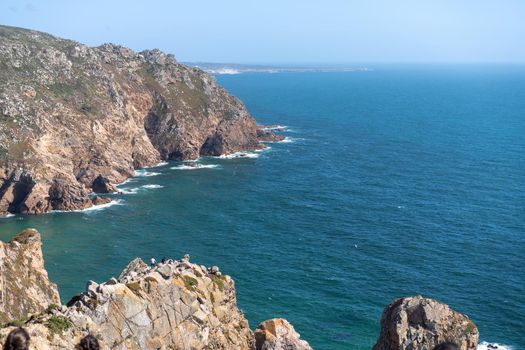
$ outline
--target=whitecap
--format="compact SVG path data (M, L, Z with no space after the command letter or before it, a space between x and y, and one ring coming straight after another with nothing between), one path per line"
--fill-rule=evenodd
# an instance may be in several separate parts
M258 158L260 155L260 153L250 152L234 152L234 153L222 155L221 154L218 158L225 159L229 159L248 158Z
M148 167L143 167L146 169L158 167L164 166L169 164L168 162L164 161L161 162L156 164Z
M4 216L0 216L0 219L5 218L10 218L15 216L15 214L9 213Z
M141 186L142 188L151 189L159 189L164 187L164 186L156 184L149 184Z
M135 177L148 177L160 175L160 173L156 172L148 172L148 171L144 169L140 169L135 171Z
M477 347L477 350L512 350L513 348L507 345L505 345L497 343L492 343L484 341L480 343L479 343Z
M214 168L219 168L219 165L215 164L202 164L188 165L184 165L185 164L182 165L171 167L171 169L176 170L193 170L207 168L209 169Z
M277 142L282 143L295 143L297 141L305 140L302 138L298 138L286 137L282 140Z
M54 213L58 213L79 212L90 212L99 211L115 205L122 205L123 201L119 199L115 199L117 200L112 200L111 202L97 205L94 205L90 207L82 209L70 210L54 210L50 212Z
M277 125L273 126L268 126L261 129L264 131L282 131L287 130L288 127L284 125Z
M132 194L136 194L138 192L139 188L119 188L119 194L126 194L124 195Z

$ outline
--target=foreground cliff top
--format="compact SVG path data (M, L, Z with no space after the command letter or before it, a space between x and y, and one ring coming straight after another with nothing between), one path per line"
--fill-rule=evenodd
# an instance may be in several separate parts
M179 64L173 56L157 50L149 50L138 53L122 46L107 44L94 48L69 40L59 39L45 33L0 25L0 138L0 215L11 213L39 214L54 210L72 210L92 206L93 199L87 195L91 192L110 192L115 189L114 185L133 175L135 169L155 164L167 159L188 160L204 155L218 155L262 148L258 137L270 137L265 133L258 132L256 122L249 114L242 102L227 93L211 76L200 70Z
M1 325L0 343L15 326L22 326L28 330L32 339L32 350L74 349L82 337L91 333L98 338L103 349L233 349L278 350L311 350L310 345L300 337L291 324L283 319L274 319L263 322L252 333L244 316L237 306L234 281L228 276L222 274L217 266L209 267L191 263L188 255L179 260L168 260L150 267L138 258L129 263L118 278L111 278L103 283L88 281L85 289L65 305L60 305L56 286L48 280L42 257L40 235L36 230L26 230L18 235L8 244L0 242L0 267L4 284L0 306ZM419 296L398 299L386 307L381 320L381 333L373 350L432 350L439 342L450 341L457 343L461 350L472 350L476 348L479 335L477 328L469 318L434 300Z

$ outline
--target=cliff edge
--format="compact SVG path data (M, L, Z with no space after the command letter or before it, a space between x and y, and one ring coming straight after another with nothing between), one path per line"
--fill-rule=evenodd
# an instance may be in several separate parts
M92 205L91 192L112 192L116 185L134 174L135 169L153 165L163 160L189 160L204 155L219 155L264 147L259 141L256 123L243 104L217 84L214 78L197 68L191 68L178 63L174 56L155 49L137 53L127 48L113 44L91 47L36 31L4 26L0 26L0 147L0 215L11 213L39 214L54 210L69 210L82 209ZM259 137L266 139L272 135L263 135L259 130Z
M15 326L23 326L31 336L32 350L73 349L86 334L93 334L98 338L103 349L256 349L256 339L241 311L237 307L234 281L228 276L222 274L218 267L207 267L191 263L188 256L178 260L168 260L150 267L138 258L129 263L120 276L99 284L88 280L85 290L64 305L60 305L56 286L48 281L43 265L40 237L36 230L27 230L15 237L9 245L10 256L19 261L34 261L18 265L17 270L4 270L2 276L7 277L2 294L5 300L14 301L0 304L0 312L4 317L0 331L0 343ZM307 343L301 340L290 324L284 320L270 320L265 323L277 325L271 329L275 336L264 346L265 350L303 350L310 349ZM284 347L279 344L298 344L302 347L288 346ZM19 302L24 307L16 307Z

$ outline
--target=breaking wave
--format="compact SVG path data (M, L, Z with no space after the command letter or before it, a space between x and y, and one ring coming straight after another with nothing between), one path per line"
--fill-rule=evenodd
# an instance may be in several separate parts
M484 342L479 343L477 347L477 350L513 350L513 348L509 346L501 344L495 343L491 343L483 341Z
M190 165L184 164L182 165L171 167L171 169L176 170L194 170L206 168L208 169L215 168L219 168L220 166L216 164L194 164Z
M149 189L157 189L164 188L164 186L156 184L149 184L141 186L142 188Z
M156 172L148 172L148 171L144 169L140 169L135 171L135 177L148 177L160 175L160 173Z
M260 153L252 152L234 152L234 153L223 155L218 156L217 158L224 159L229 159L248 158L258 158L260 155Z

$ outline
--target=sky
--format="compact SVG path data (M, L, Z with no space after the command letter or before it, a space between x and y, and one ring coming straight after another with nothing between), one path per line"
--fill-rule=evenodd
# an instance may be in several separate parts
M525 0L266 0L262 1L250 0L104 0L0 0L0 24L35 29L94 46L107 42L117 43L138 50L157 48L173 54L181 61L237 63L295 63L299 64L320 63L505 63L525 63Z

